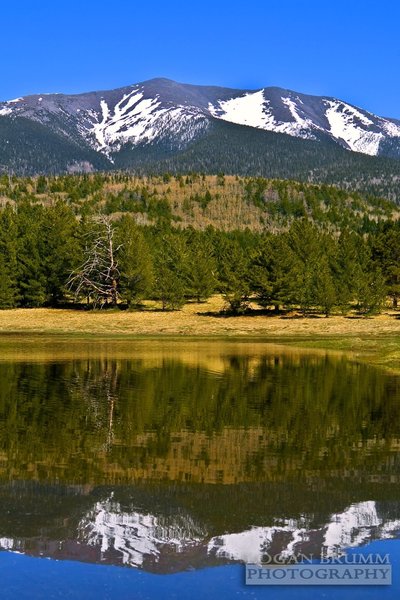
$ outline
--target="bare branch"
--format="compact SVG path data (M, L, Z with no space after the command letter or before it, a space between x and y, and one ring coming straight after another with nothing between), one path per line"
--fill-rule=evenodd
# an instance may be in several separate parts
M86 244L85 253L86 257L81 267L70 275L67 281L67 289L74 291L76 299L83 295L93 299L95 305L99 303L103 305L109 302L114 305L118 302L118 284L120 277L120 272L118 266L117 253L122 249L122 243L114 248L114 229L109 218L102 215L95 220L100 224L99 232L93 230L87 233L88 243Z

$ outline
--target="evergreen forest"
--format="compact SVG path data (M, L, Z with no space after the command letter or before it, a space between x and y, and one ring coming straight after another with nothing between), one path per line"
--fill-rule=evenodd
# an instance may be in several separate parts
M314 185L290 181L199 174L135 177L122 173L21 178L5 175L0 178L0 308L57 306L93 309L141 309L145 300L155 300L164 311L178 309L188 302L203 302L214 294L223 294L228 314L242 314L255 309L278 312L295 309L305 316L316 311L326 315L356 311L360 314L376 313L388 304L396 308L400 295L400 229L397 206L389 201L323 185Z

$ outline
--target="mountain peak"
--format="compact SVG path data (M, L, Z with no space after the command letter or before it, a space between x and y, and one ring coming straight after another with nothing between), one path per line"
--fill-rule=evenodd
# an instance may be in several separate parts
M180 83L164 77L155 78L113 90L95 91L73 95L63 94L37 94L0 103L0 117L13 120L23 118L32 123L39 124L49 132L89 152L100 154L110 164L114 164L121 152L125 154L136 149L147 153L155 144L169 153L181 152L206 136L218 121L237 126L245 126L259 131L283 134L309 141L335 143L345 149L374 156L383 155L400 158L400 124L398 120L380 117L337 98L314 96L274 86L251 90ZM0 165L5 163L0 156Z

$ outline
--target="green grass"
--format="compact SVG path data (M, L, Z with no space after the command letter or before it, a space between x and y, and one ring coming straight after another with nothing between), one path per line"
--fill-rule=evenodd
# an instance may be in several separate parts
M368 363L400 374L400 338L397 336L382 335L371 337L355 337L343 336L324 338L299 340L297 339L285 340L281 342L292 346L308 348L321 349L344 352L349 354L353 360Z

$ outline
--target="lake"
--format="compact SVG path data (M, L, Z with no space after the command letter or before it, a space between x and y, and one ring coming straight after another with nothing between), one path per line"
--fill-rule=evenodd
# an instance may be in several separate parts
M323 598L398 598L400 591L400 580L393 566L393 586L296 588L244 585L244 563L264 563L277 554L294 560L296 556L328 557L349 553L367 554L374 551L390 555L393 565L400 563L400 378L339 353L306 350L255 341L158 340L114 341L16 337L2 340L0 347L0 567L3 598L187 598Z

